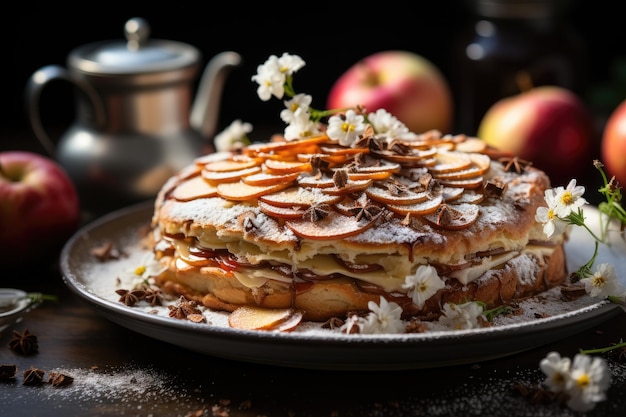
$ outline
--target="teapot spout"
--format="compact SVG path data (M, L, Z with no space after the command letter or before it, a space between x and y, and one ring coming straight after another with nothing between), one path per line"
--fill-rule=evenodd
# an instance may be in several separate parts
M212 140L215 134L218 123L219 111L219 101L221 97L226 75L232 68L240 65L242 58L237 52L227 51L215 55L209 62L205 68L201 77L197 93L191 110L190 119L190 123L191 127L207 139Z

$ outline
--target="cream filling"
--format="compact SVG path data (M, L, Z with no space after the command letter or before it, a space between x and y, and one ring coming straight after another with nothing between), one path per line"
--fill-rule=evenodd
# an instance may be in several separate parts
M395 275L385 268L385 264L380 264L384 267L376 271L366 272L353 272L340 265L331 255L318 255L313 258L298 262L298 268L309 270L319 276L324 276L336 273L379 286L388 292L401 291L407 274ZM528 252L538 257L549 256L553 253L554 248L545 246L529 245L521 251L511 251L498 255L483 257L479 263L451 272L448 276L457 279L461 284L465 285L477 279L489 270L499 267L515 257ZM269 268L242 268L238 271L234 271L234 275L242 285L251 288L259 287L269 280L273 280L288 283L292 282L290 278ZM293 265L286 253L263 253L256 250L257 254L248 253L245 258L247 262L258 263L265 261L273 261ZM183 241L175 241L176 250L179 256L185 260L190 259L188 244ZM248 249L252 249L255 245L251 245Z

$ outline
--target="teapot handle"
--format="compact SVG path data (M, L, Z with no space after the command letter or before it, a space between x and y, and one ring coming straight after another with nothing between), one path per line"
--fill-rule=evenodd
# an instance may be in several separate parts
M31 75L27 83L25 95L27 115L34 133L45 149L52 157L56 157L56 145L47 133L43 127L40 115L40 99L43 88L50 82L54 80L65 80L76 86L92 105L93 115L93 125L99 129L104 127L105 121L105 114L104 107L96 91L87 83L82 80L72 76L67 69L57 65L48 65L39 69Z

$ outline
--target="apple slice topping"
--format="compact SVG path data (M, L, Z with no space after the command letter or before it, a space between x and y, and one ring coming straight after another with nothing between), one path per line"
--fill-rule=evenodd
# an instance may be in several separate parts
M432 175L461 171L470 168L472 164L472 160L468 154L456 151L447 151L443 152L439 152L436 156L437 164L429 168Z
M213 171L209 170L205 167L201 173L202 177L211 184L216 185L223 183L230 182L234 182L238 181L244 177L261 172L261 166L251 166L251 167L238 170L220 171Z
M474 137L466 137L465 140L458 142L455 147L457 151L469 153L481 153L485 151L487 145L482 139Z
M423 215L431 213L435 211L443 202L443 197L439 195L427 199L421 202L413 204L402 205L394 204L388 204L388 208L396 213L403 215Z
M277 218L288 219L297 219L302 218L305 214L307 208L295 206L289 207L283 207L269 204L259 199L257 203L260 210L269 216Z
M419 203L425 201L430 196L428 191L415 192L407 189L390 186L388 187L372 186L365 190L366 193L371 199L382 203L396 205L407 205Z
M360 233L372 226L384 211L370 218L363 216L357 221L357 216L347 216L333 210L326 210L322 208L319 212L314 212L316 208L313 206L308 209L312 211L315 218L306 218L295 220L288 220L284 223L299 237L314 240L326 240L339 239L355 235Z
M307 172L312 172L312 165L310 161L288 161L269 159L265 161L265 172L270 173L277 175L282 175L294 173Z
M446 203L458 200L464 194L465 190L464 188L442 186L436 191L442 196L444 204Z
M474 204L457 204L453 205L443 204L432 213L422 216L422 218L432 226L438 228L451 231L465 229L469 227L475 223L480 213L480 207Z
M255 156L262 153L267 154L285 151L285 154L294 155L301 153L309 153L313 149L319 149L318 144L328 142L329 144L330 140L327 136L323 135L322 136L290 141L283 140L264 143L256 143L246 146L243 151L245 155L251 156Z
M484 200L485 196L482 192L478 192L474 190L463 190L463 192L459 198L452 200L448 200L445 202L452 202L455 204L480 204Z
M231 158L226 160L218 160L206 163L204 166L204 171L211 172L221 172L240 171L249 168L259 166L262 164L263 160L260 158L241 158L237 160Z
M290 186L290 183L281 183L264 186L259 186L251 185L241 182L235 182L233 183L223 183L217 185L217 194L221 197L229 200L242 201L252 200L264 195L270 194Z
M300 175L298 178L298 183L301 187L310 188L324 188L333 187L335 184L333 178L326 175Z
M173 198L179 201L188 201L200 198L206 198L218 196L216 186L211 185L200 176L195 176L179 184L173 191L171 195Z
M302 312L293 308L273 309L251 306L243 306L236 309L229 315L228 319L229 327L242 330L257 330L286 332L294 330L302 320L303 316Z
M373 180L371 179L359 180L355 181L348 179L346 183L337 185L337 182L335 181L333 186L320 189L325 194L336 196L344 196L353 193L362 191L368 188L372 184Z
M249 185L261 186L274 185L283 182L292 183L297 180L300 174L301 173L297 172L286 174L273 174L260 172L254 174L242 177L243 182Z
M462 179L454 180L456 179L438 178L437 180L440 184L449 187L454 187L468 189L474 189L479 187L483 185L483 180L484 180L482 176L466 179Z
M338 196L322 193L321 190L295 187L290 187L270 194L260 195L259 200L271 205L279 207L300 207L307 208L315 204L334 204L341 200L342 196Z

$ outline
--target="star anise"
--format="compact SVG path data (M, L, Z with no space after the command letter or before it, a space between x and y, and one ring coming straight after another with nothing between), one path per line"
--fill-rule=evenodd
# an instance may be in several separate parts
M368 220L371 220L379 214L383 209L379 206L373 204L368 200L362 202L358 200L356 206L350 208L349 211L352 215L356 217L357 222L364 218Z
M6 380L13 379L16 377L17 371L17 365L0 365L0 380Z
M29 368L31 369L24 371L22 385L38 385L42 384L45 371L34 367Z
M145 300L152 306L161 306L163 301L163 294L161 290L157 288L153 288L149 287L151 288L146 288L145 293Z
M169 312L169 317L180 319L187 319L189 315L202 315L202 312L198 309L196 301L186 299L183 295L179 299L177 304L168 306Z
M504 172L516 172L518 175L524 172L526 168L532 165L532 162L525 160L521 159L516 156L512 157L502 157L497 160L504 165Z
M128 289L119 289L115 291L120 297L118 301L123 303L127 306L131 306L135 305L139 301L145 299L145 291L140 289L126 290Z
M52 385L57 387L66 386L72 384L74 378L68 375L62 374L64 373L55 372L51 372L49 376L48 383Z
M330 206L327 204L314 204L305 210L303 214L303 218L312 222L315 222L323 219L329 215L331 210Z
M27 329L22 333L18 332L20 331L14 330L13 333L14 337L9 343L9 347L13 350L24 355L29 355L38 352L38 339L36 335L31 333Z

